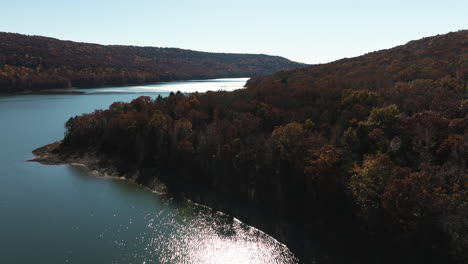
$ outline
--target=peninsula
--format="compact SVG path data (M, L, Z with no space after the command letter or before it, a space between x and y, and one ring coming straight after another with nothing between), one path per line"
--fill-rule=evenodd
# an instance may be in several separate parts
M361 234L346 243L349 248L367 255L377 251L397 262L411 258L422 264L426 260L443 259L445 263L467 263L468 252L468 30L410 41L405 45L327 64L315 65L254 78L248 81L247 88L229 92L222 91L190 94L174 93L165 98L140 97L130 102L116 102L107 109L70 118L66 124L66 134L62 142L35 151L38 161L49 163L71 162L90 155L97 157L93 163L144 185L150 184L156 178L167 184L169 189L214 207L220 206L234 216L255 213L272 216L279 221L292 218L304 231L306 237L312 237L308 227L318 219L336 226L347 226L351 234ZM294 239L271 231L279 240L294 244Z

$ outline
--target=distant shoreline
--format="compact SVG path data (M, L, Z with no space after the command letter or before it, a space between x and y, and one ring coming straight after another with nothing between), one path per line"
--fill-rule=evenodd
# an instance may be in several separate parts
M121 88L124 87L141 87L153 85L164 84L168 84L180 82L201 81L219 80L228 79L247 79L246 82L252 77L219 77L221 78L198 79L191 79L177 80L161 82L139 83L131 83L119 85L108 85L92 87L76 87L60 88L40 90L27 90L9 93L0 93L0 96L5 96L28 95L82 95L87 94L87 92L81 91L76 91L76 89L86 90L91 89ZM169 93L171 91L164 91Z
M34 91L30 90L18 92L10 93L0 93L0 96L9 96L28 95L59 95L63 94L72 95L79 95L86 94L85 92L75 91L67 91L67 89L75 89L73 88L65 88L62 90L63 89L46 90L42 90Z

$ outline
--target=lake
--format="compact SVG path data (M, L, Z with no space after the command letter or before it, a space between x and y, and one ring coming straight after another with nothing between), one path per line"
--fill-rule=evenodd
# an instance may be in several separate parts
M214 90L230 90L242 88L247 78L179 82L130 87L115 87L95 89L71 89L84 94L41 94L0 96L0 263L219 263L297 263L297 259L286 246L260 231L226 215L186 201L176 201L166 195L156 193L135 184L120 180L93 176L82 168L65 165L48 166L26 161L32 158L31 150L64 138L64 124L70 117L104 108L116 101L129 101L140 96L166 96L172 91L188 92Z

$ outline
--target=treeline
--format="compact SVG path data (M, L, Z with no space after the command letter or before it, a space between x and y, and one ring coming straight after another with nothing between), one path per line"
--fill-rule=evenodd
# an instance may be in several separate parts
M83 88L113 85L141 84L177 80L218 78L227 77L245 77L269 74L281 70L296 68L305 65L293 62L281 57L251 54L234 54L201 52L172 48L137 47L133 46L108 46L57 40L57 39L8 33L0 33L0 93L8 93L29 90L38 90L56 88L79 87Z
M402 250L420 250L445 255L448 261L468 262L468 70L468 30L410 42L406 45L353 58L252 79L247 88L230 92L214 92L188 94L177 93L165 98L140 97L129 103L115 102L109 109L71 118L66 124L64 147L80 151L95 151L123 159L122 171L136 169L151 172L141 174L137 181L144 183L156 176L173 185L186 190L204 190L277 215L291 215L305 223L317 217L354 222L377 244L389 245L387 252Z

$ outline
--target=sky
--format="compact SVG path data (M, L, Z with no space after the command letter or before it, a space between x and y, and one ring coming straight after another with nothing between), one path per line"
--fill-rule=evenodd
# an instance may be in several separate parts
M353 57L377 50L390 48L420 38L468 28L468 0L425 0L388 1L384 0L356 0L352 1L324 0L268 0L119 0L0 0L0 31L53 37L66 40L104 44L112 44L161 47L174 47L211 52L256 53L282 56L292 60L311 64L324 63L347 57Z

